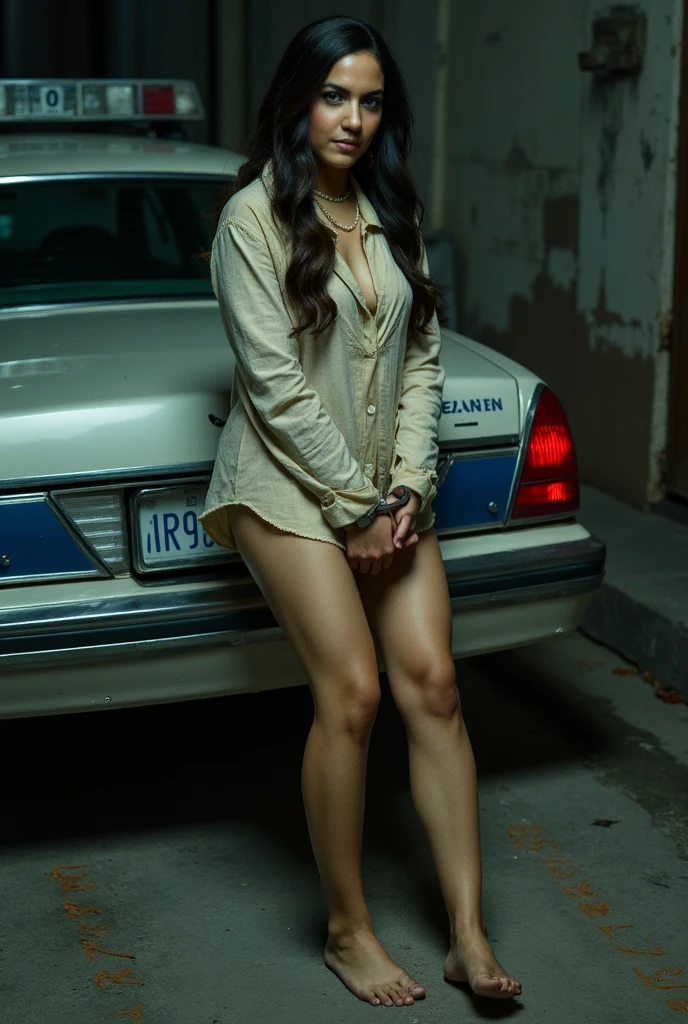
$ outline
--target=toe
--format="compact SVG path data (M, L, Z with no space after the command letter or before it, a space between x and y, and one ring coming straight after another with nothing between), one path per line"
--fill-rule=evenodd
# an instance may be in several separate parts
M388 992L384 989L377 989L376 992L379 998L382 1005L389 1006L394 1006L393 1002Z
M405 1002L404 996L407 995L401 987L398 984L395 988L390 991L393 1000L397 1006L403 1006Z
M393 1005L399 1006L404 1005L400 994L395 985L389 985L387 989L387 995L391 1000Z
M380 1005L380 1000L374 991L370 991L367 997L368 1001L373 1005Z
M425 988L410 976L404 973L399 983L402 992L406 992L415 998L420 998L425 995Z

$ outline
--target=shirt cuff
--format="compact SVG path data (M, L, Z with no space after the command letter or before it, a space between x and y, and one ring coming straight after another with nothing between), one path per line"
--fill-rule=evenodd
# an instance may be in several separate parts
M323 514L330 525L334 528L342 528L353 523L365 513L378 504L380 500L380 492L370 480L362 489L341 491L333 490L327 491L321 500Z
M418 513L422 512L434 499L437 493L436 483L437 479L437 472L407 467L403 467L390 481L388 492L400 484L406 485L420 496L421 502Z

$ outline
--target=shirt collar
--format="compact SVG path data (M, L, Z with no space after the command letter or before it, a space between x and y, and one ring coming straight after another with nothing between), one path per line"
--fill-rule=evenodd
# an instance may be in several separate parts
M374 207L364 192L353 173L350 173L352 186L357 197L361 214L368 226L382 230L382 226ZM269 158L266 162L261 173L261 179L270 197L274 196L274 158ZM332 235L336 237L336 230L329 225L325 225Z

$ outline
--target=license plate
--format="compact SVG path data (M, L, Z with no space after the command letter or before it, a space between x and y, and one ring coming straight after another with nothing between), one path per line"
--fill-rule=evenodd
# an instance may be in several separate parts
M141 566L152 568L190 566L225 559L232 554L224 547L215 543L205 532L197 517L203 513L207 484L186 487L154 488L139 491L135 498L136 515L139 533L139 551Z

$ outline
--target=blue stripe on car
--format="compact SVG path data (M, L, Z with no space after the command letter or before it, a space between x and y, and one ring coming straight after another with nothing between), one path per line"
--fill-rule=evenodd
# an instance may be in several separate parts
M433 502L433 508L436 515L435 528L439 530L457 528L478 527L496 523L503 523L517 460L517 454L512 454L460 459L453 462ZM497 512L490 512L490 505L497 505Z
M0 555L6 555L10 560L9 566L0 569L0 579L58 574L93 573L96 567L82 551L42 495L30 499L0 500Z

